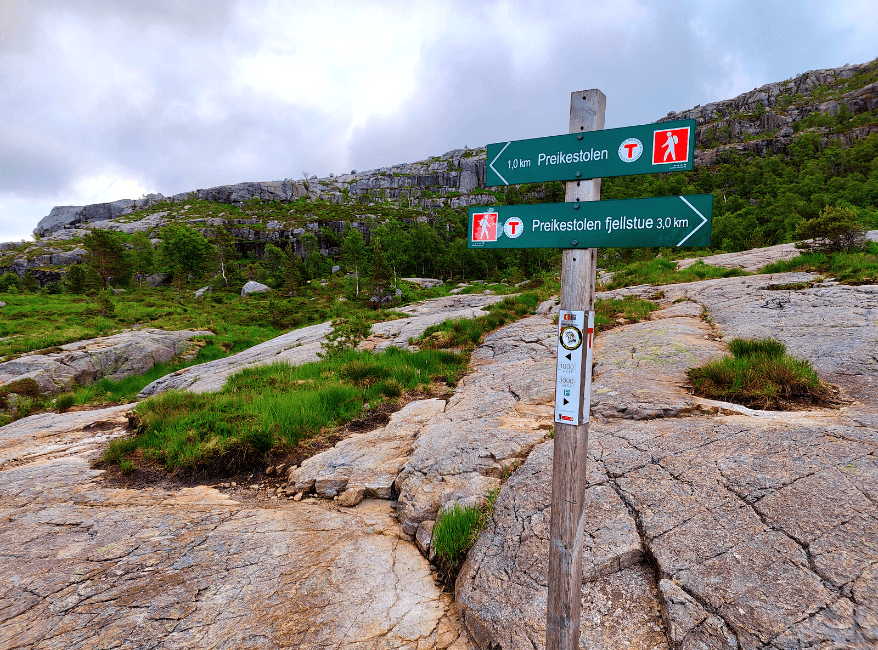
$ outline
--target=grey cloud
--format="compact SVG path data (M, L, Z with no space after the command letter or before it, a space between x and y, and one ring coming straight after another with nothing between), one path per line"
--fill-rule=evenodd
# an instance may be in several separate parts
M48 197L70 204L75 182L102 169L124 169L151 189L168 194L232 182L300 177L303 170L321 175L412 161L462 146L565 132L570 91L596 87L608 94L608 128L654 121L669 112L728 97L717 90L732 87L739 92L810 69L865 61L875 56L878 29L873 22L832 22L834 6L810 0L795 3L735 2L621 2L607 5L568 1L455 2L451 8L461 19L433 35L418 55L422 65L410 99L392 116L371 119L346 140L344 116L303 109L248 91L237 95L231 75L238 56L259 50L258 30L239 29L257 7L248 0L199 3L180 0L162 3L114 0L48 0L38 3L0 1L0 193L41 201ZM58 16L82 29L90 41L63 49L44 39ZM114 82L101 67L107 41L136 77ZM486 27L500 11L508 11L518 35L494 34ZM388 20L416 9L389 1L375 5L375 11L387 11ZM67 78L66 66L90 72L80 81ZM536 32L545 27L551 35L547 45L537 47ZM516 60L529 46L542 63ZM399 83L391 74L373 81L378 86ZM333 19L344 20L342 15L327 18L326 38L333 37ZM44 215L34 214L17 220L31 220L22 236ZM205 98L217 111L207 116L201 109ZM287 10L292 21L301 5L294 3ZM58 62L59 51L79 59Z

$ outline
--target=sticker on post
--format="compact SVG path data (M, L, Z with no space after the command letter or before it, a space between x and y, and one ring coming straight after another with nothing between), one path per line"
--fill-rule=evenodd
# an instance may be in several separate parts
M594 312L563 310L559 313L556 379L555 423L578 425L588 421L589 413L592 350L594 326Z

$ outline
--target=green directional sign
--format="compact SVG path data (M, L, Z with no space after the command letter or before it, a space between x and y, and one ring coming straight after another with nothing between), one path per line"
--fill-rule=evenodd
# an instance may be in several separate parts
M713 194L602 201L554 203L487 207L479 206L469 208L469 248L508 248L677 247L710 246Z
M692 170L695 145L695 119L660 123L491 144L487 148L486 186L583 179Z

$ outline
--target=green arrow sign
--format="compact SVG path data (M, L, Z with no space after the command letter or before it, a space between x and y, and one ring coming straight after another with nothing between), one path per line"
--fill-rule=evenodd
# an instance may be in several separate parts
M661 123L492 144L487 146L486 186L504 185L561 180L570 180L691 170L693 166L695 129L695 119Z
M571 203L555 203L488 207L478 206L469 208L469 248L505 248L680 247L709 246L711 242L711 229L713 194Z

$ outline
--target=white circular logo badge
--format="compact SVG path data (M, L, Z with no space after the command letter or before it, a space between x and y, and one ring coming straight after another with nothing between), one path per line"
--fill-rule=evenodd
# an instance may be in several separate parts
M618 153L621 160L628 163L636 161L642 155L644 148L642 142L636 138L628 138L622 142L619 148Z
M567 326L562 329L560 333L560 342L563 347L568 350L575 350L580 347L582 340L582 335L580 330L574 326Z
M518 238L522 233L524 228L523 221L517 217L511 217L504 223L503 231L506 236L512 238Z

